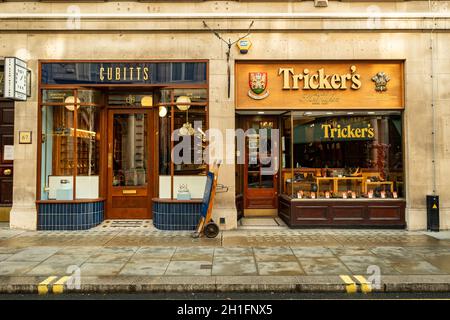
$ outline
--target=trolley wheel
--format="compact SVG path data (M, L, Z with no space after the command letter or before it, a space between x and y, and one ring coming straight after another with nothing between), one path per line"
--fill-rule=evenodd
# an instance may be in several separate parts
M219 227L216 223L212 222L209 222L204 228L204 233L207 238L214 238L218 235L219 231Z

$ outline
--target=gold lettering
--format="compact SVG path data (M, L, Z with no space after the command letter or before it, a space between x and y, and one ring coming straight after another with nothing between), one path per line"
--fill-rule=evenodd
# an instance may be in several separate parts
M374 127L373 129L369 123L368 126L368 130L367 128L368 132L368 138L373 138L375 133L374 131Z
M309 73L309 69L304 69L304 85L303 89L309 90L310 89L309 84L310 78Z
M340 88L340 84L341 78L339 75L335 74L331 77L331 87L334 89L338 89Z
M360 138L361 138L361 128L356 128L355 131L355 137Z
M328 140L329 136L329 130L331 127L331 125L327 124L322 124L321 128L324 130L324 138L327 138Z
M360 88L362 84L362 82L360 80L360 75L358 74L354 74L352 77L352 81L353 83L351 87L351 88L356 90Z
M294 89L298 90L299 88L298 84L299 80L302 80L303 79L303 75L301 74L297 74L299 75L295 75L291 78L293 78L293 85L292 89Z
M323 68L322 68L318 70L319 74L319 89L332 89L332 87L329 82L328 79L330 76L331 75L326 75Z
M289 82L290 74L294 74L294 69L292 68L279 68L278 76L279 75L283 74L283 90L290 89L290 80Z
M341 126L339 125L337 126L338 138L341 138Z
M123 69L123 80L127 80L126 79L127 68L125 66Z
M140 80L141 67L138 67L136 68L137 72L137 80Z
M107 70L107 78L108 80L112 80L113 78L113 72L112 67L109 67Z
M343 128L341 134L342 138L347 138L348 136L348 134L349 128Z
M130 67L129 69L130 75L130 80L133 80L133 75L134 67Z
M313 89L318 89L319 87L319 82L318 84L319 76L318 74L315 74L310 77L310 88Z
M121 75L120 74L121 72L120 67L116 67L115 70L115 80L117 81L121 79Z
M101 67L100 70L99 76L101 81L105 80L104 79L104 67Z
M149 72L148 67L144 67L143 72L144 73L143 78L144 81L148 80L149 77L148 72L148 70Z
M365 135L368 130L367 128L363 128L361 129L362 133L362 138L365 138Z

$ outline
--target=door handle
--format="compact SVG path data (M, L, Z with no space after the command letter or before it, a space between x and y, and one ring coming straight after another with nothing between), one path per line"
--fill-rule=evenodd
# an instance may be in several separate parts
M112 153L108 153L108 168L112 168L113 164L113 155Z
M12 170L10 169L5 169L3 172L4 176L10 176L12 174Z

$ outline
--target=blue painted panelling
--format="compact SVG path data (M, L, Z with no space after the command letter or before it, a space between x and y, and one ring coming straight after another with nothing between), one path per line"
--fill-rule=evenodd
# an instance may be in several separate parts
M42 203L38 205L38 230L83 230L91 228L101 223L104 218L104 201L99 202L79 203Z
M153 202L153 222L155 227L161 230L194 230L199 222L202 203L167 203Z

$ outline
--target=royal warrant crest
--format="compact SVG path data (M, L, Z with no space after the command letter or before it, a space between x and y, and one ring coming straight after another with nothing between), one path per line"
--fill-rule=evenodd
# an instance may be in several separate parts
M375 90L379 92L382 92L387 90L387 82L390 81L390 77L383 72L379 72L374 76L372 77L372 81L376 82L375 83Z
M267 85L268 81L267 72L250 72L249 75L249 85L250 89L248 92L248 96L256 100L260 100L265 98L269 95L269 91L267 89Z

